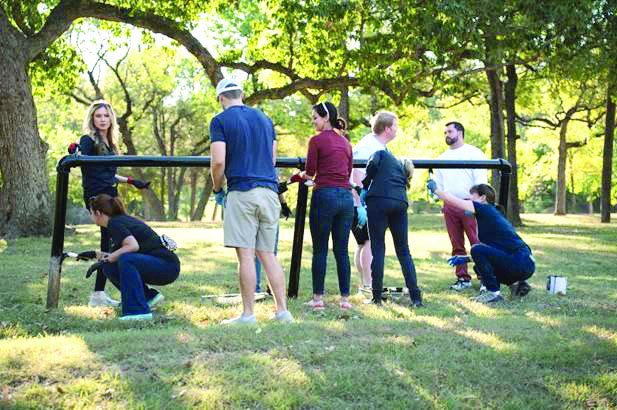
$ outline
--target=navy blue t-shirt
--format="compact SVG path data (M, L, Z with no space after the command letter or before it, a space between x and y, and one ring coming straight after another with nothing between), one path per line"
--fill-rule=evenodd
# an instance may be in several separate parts
M124 239L129 236L133 236L139 245L138 253L159 257L172 262L179 262L177 256L172 252L163 247L160 237L154 230L145 223L135 218L128 215L118 215L110 218L108 222L107 229L109 230L113 244L112 250L114 251L120 248Z
M81 166L82 179L82 183L85 199L100 193L108 193L109 189L117 184L115 179L117 167L114 166L92 165L87 166L89 167ZM94 156L101 155L116 155L110 148L101 154L97 154L95 144L92 138L87 135L83 135L80 140L80 150L82 155Z
M274 166L272 161L273 149L273 143L276 137L272 121L259 110L243 105L230 107L213 118L210 124L210 137L212 142L223 141L226 145L225 173L228 191L247 191L256 187L266 187L278 193L278 186Z
M521 250L531 251L527 244L520 238L511 224L495 206L490 204L484 204L473 201L478 229L478 239L483 243L508 253L513 254Z

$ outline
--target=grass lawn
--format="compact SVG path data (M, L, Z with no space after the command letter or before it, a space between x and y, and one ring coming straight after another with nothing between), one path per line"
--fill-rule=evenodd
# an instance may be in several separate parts
M523 215L525 227L518 231L534 250L538 272L531 278L532 292L521 300L511 300L508 288L503 289L506 301L491 308L469 300L478 290L457 293L447 289L455 277L446 262L449 246L441 215L410 215L410 242L426 307L412 310L402 304L388 303L382 308L362 304L363 297L353 293L354 310L345 314L338 309L336 272L332 257L328 264L326 310L318 314L302 304L311 297L311 247L308 229L305 235L299 298L289 302L297 323L286 325L267 321L273 311L271 299L257 304L258 326L223 327L217 323L240 312L240 305L222 305L201 298L205 294L237 292L235 252L222 246L222 229L219 223L161 223L153 225L159 233L167 233L177 241L183 270L178 281L162 289L166 299L152 323L121 323L113 309L89 308L86 304L94 280L83 278L88 263L68 260L64 263L59 309L47 311L45 305L51 239L43 237L0 242L0 276L4 284L0 289L0 408L136 408L140 409L225 408L317 408L322 409L417 408L615 408L617 402L617 224L599 224L597 216ZM66 240L65 250L80 251L96 248L99 240L95 225L81 225ZM279 259L287 270L290 264L293 221L282 221ZM386 262L385 286L402 286L403 280L390 242ZM547 275L562 274L569 280L566 296L549 295L545 289ZM108 284L108 293L118 299L120 294ZM355 289L360 282L354 270L352 282Z

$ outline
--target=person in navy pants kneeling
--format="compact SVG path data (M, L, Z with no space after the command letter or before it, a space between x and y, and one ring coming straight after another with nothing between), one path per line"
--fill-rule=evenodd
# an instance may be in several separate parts
M163 295L147 285L166 285L172 283L178 278L180 271L180 262L176 254L166 248L158 234L144 222L126 214L125 207L120 199L106 194L99 194L89 202L92 221L99 226L107 228L113 241L113 249L111 253L97 251L97 259L104 262L103 267L103 272L107 277L121 292L122 306L122 315L119 320L148 320L152 319L151 307L163 300Z

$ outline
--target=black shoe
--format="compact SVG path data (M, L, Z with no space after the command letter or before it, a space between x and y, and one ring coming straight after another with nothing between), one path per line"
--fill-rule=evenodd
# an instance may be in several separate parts
M410 293L411 305L413 307L423 307L421 291L418 287L414 289L410 289Z

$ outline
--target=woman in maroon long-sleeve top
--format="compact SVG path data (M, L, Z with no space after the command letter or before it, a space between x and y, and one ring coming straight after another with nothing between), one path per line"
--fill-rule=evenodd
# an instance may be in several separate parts
M311 234L313 245L312 271L313 289L313 298L308 304L316 310L324 309L323 298L329 236L332 234L334 255L336 261L341 298L340 305L341 309L350 309L351 305L348 300L350 289L350 265L348 253L348 241L354 214L354 204L351 191L350 178L352 167L352 146L341 132L345 127L344 121L338 118L336 107L327 101L313 106L312 116L315 129L320 133L310 138L306 166L302 176L306 179L314 179L314 184L309 217Z

